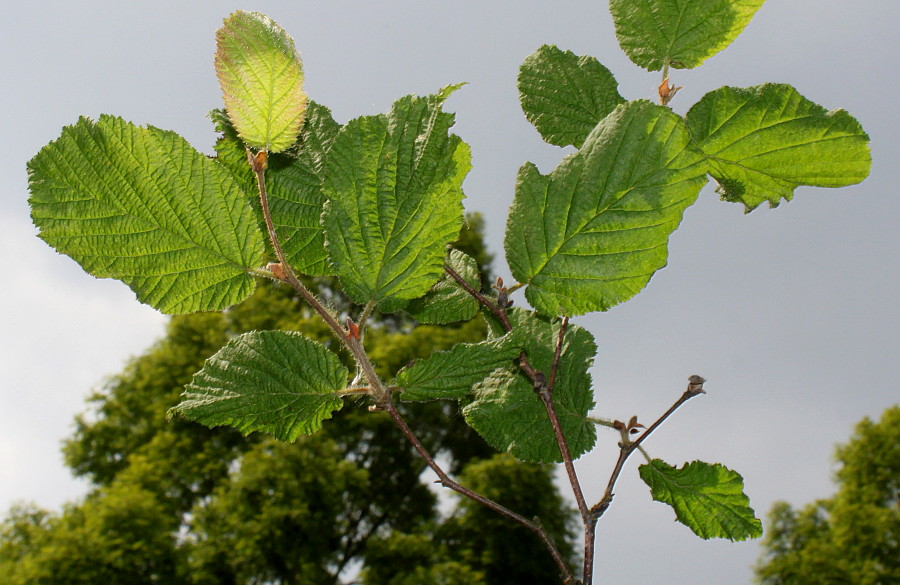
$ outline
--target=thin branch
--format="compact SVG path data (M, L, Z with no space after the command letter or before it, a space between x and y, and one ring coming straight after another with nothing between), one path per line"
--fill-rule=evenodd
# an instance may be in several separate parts
M460 275L448 264L445 264L444 269L448 275L452 278L469 294L477 300L499 319L507 331L511 330L511 325L504 309L500 307L475 289Z
M705 392L702 387L705 379L700 376L694 375L689 378L689 384L686 390L676 402L634 441L619 443L620 449L619 456L602 498L589 512L598 520L605 512L613 500L615 484L629 456L640 447L641 443L673 413L682 405L690 399Z
M543 542L559 568L564 583L574 585L576 581L570 569L550 536L539 521L530 520L492 500L481 495L461 485L448 476L440 466L433 458L404 420L398 411L391 397L387 397L382 406L389 414L396 424L427 464L438 477L440 484L476 502L525 527L537 535Z
M248 162L255 175L264 219L267 228L268 234L280 266L280 277L297 291L304 300L320 315L335 335L350 351L372 387L380 397L389 394L376 373L362 346L361 340L353 335L338 322L336 317L300 282L286 258L280 244L274 225L269 207L265 179L265 172L267 165L267 156L266 151L260 151L254 155L248 147L247 152Z

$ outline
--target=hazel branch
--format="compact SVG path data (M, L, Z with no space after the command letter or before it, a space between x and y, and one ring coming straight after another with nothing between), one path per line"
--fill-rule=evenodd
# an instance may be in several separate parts
M644 441L673 413L682 405L692 398L700 394L704 394L703 384L706 380L702 376L692 375L689 379L689 384L687 388L678 400L634 441L624 441L619 443L620 450L619 455L603 496L599 502L590 509L592 517L598 519L603 515L610 505L614 496L614 487L626 461L633 452L640 448L640 444Z

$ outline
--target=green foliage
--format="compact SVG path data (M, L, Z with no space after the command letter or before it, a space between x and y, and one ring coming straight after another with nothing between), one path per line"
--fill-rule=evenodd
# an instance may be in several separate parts
M612 0L611 9L621 47L637 65L663 72L659 105L621 97L613 75L594 58L545 45L523 62L518 85L524 113L549 144L577 147L546 176L529 162L520 169L503 245L515 284L492 283L478 218L463 222L463 181L471 166L469 146L450 131L455 118L442 107L460 83L425 97L411 95L395 100L390 112L336 123L327 107L308 101L294 41L265 15L237 11L217 33L216 67L227 110L211 114L221 134L215 159L205 158L172 132L134 126L110 115L68 127L29 162L32 214L45 240L96 276L119 278L145 303L170 314L229 309L228 313L173 319L170 337L98 395L99 419L82 418L66 453L72 468L98 483L93 496L58 519L27 512L11 520L7 544L24 566L55 548L31 545L44 537L90 541L118 511L119 490L133 489L143 503L133 519L155 537L150 557L140 551L121 561L127 537L103 545L114 559L66 554L35 566L86 558L103 566L141 562L152 579L201 583L288 582L333 583L350 563L365 561L367 583L451 583L576 582L567 511L551 484L548 468L526 463L564 462L576 495L581 491L571 462L594 447L596 421L620 430L620 458L603 499L592 507L579 499L587 555L592 555L595 524L605 511L625 461L656 427L587 418L595 403L590 370L597 348L592 335L567 318L609 309L634 297L668 261L668 241L711 174L727 201L776 206L800 185L836 187L863 181L870 169L868 138L856 120L841 110L828 112L784 84L711 91L682 118L667 107L678 88L668 82L668 70L695 67L736 39L764 0ZM737 472L697 461L678 469L654 459L639 470L654 499L671 504L680 520L703 538L747 539L761 534ZM421 482L421 458L450 487L469 498L444 520L437 516L434 495ZM703 390L701 377L692 375L688 390L658 422ZM450 479L439 460L474 486L474 493ZM256 277L288 285L253 293ZM520 288L534 310L510 309ZM540 560L525 552L540 542L553 554ZM184 416L164 429L161 414L167 408ZM236 429L200 430L183 418ZM245 433L265 431L297 448ZM591 564L586 562L582 581L591 583ZM491 457L491 447L516 457Z
M570 51L563 51L555 46L545 45L526 58L520 68L518 84L523 110L527 118L536 128L547 143L559 146L573 145L580 148L595 126L625 100L617 91L617 84L611 72L594 57L576 55Z
M885 411L878 422L866 418L859 423L851 440L836 449L836 458L840 466L835 475L837 490L833 497L814 502L796 510L784 502L777 503L770 512L764 547L765 551L756 568L757 581L762 585L880 585L900 581L900 406L893 406Z
M410 302L405 309L411 316L421 323L445 324L472 319L478 312L478 302L453 278L446 271L424 296ZM474 259L459 250L449 249L445 265L454 271L461 277L476 291L481 289L478 265Z
M634 63L650 71L655 71L666 68L670 65L675 68L693 68L731 44L747 25L766 0L610 0L610 7L620 45Z
M675 511L677 519L702 538L727 538L733 541L741 541L750 538L759 538L762 534L762 525L749 505L749 499L743 491L743 478L737 473L719 464L712 465L699 461L689 463L680 468L675 468L658 459L654 459L650 463L640 466L639 471L642 480L650 486L653 499L671 505Z
M32 218L41 231L40 237L60 252L69 255L94 277L120 279L136 292L138 299L167 314L177 314L223 309L248 297L256 284L248 272L259 264L263 250L262 239L242 190L224 168L200 154L177 134L151 127L141 128L115 117L103 115L97 123L82 117L76 125L64 128L60 138L44 147L28 164Z
M304 120L307 98L302 88L303 76L301 63L292 39L279 26L266 16L255 12L236 11L225 22L224 26L216 32L217 48L215 59L215 66L229 116L243 142L250 148L277 152L285 150L294 144Z
M264 431L281 440L292 442L301 434L310 434L319 429L323 420L331 417L332 412L340 409L343 403L339 393L346 385L349 373L332 351L298 333L275 331L257 331L244 334L230 342L210 358L185 389L182 402L170 412L177 413L208 426L229 425L243 432Z
M394 381L394 385L402 389L402 399L413 401L424 401L438 399L465 399L469 394L473 387L497 369L509 368L522 349L512 336L505 336L499 339L473 344L458 344L448 351L434 354L400 371Z
M462 224L462 182L471 167L469 147L458 137L447 132L454 122L454 116L441 111L441 105L456 87L450 87L428 98L409 96L396 100L389 115L367 116L353 120L343 127L332 145L325 164L324 192L328 198L323 219L329 256L348 296L361 305L374 300L382 311L391 312L402 307L410 300L423 296L443 273L445 246L457 238Z
M494 448L507 452L524 461L545 463L562 461L562 456L544 404L526 375L509 366L494 371L473 389L474 399L463 409L467 422ZM553 395L553 402L558 412L562 431L566 437L571 455L575 459L592 448L596 439L595 427L585 417L594 404L590 377L588 372L597 349L592 336L586 329L569 325L564 334ZM560 331L560 323L548 321L522 309L509 312L515 332L533 366L544 372L551 372L554 359L554 347Z
M828 111L803 97L793 87L783 84L768 84L748 89L724 87L709 93L693 106L687 115L687 122L693 139L708 158L710 175L718 181L723 200L742 202L749 212L765 201L775 208L782 199L790 200L796 187L800 185L838 187L858 183L868 175L871 165L867 136L858 122L843 110Z
M566 157L549 176L543 176L533 164L526 164L519 172L514 203L510 212L505 243L507 259L513 276L527 285L526 298L540 313L578 315L592 311L605 310L636 295L647 283L655 271L666 265L668 236L679 226L684 209L693 203L706 180L702 156L692 146L683 120L666 108L641 100L620 106L594 128L579 151Z

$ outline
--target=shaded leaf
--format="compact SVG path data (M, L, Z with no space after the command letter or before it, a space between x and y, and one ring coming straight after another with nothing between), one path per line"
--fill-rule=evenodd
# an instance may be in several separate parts
M151 127L141 128L119 118L103 115L97 123L83 117L73 126L64 127L60 137L43 148L28 164L33 222L40 228L40 237L61 253L69 255L89 273L99 278L116 278L126 283L141 301L167 314L220 310L245 299L256 285L247 271L259 266L263 250L262 238L243 191L223 167L199 153L177 134Z
M301 62L293 41L277 24L262 13L239 11L233 13L216 33L217 45L215 65L228 114L243 142L251 148L276 152L283 151L295 142L303 123L308 98L302 88L303 75Z
M518 367L495 370L485 381L474 388L475 400L463 408L467 422L493 447L526 461L543 463L563 461L543 402L535 391L532 382ZM592 448L596 438L594 425L586 420L587 413L594 405L589 369L596 353L596 346L590 332L570 324L566 330L552 398L572 456L575 459ZM553 322L521 309L512 309L508 313L514 330L507 336L519 340L531 365L549 377L560 326L559 320ZM501 329L489 320L493 333L497 334Z
M868 176L871 164L868 136L857 121L844 110L828 111L803 97L793 87L783 84L767 84L747 89L724 87L708 93L690 110L686 118L689 131L699 147L709 158L709 172L720 184L719 190L725 200L743 203L749 212L767 200L773 208L783 199L790 200L797 186L841 187L861 182Z
M470 167L469 147L458 137L447 132L454 122L454 116L440 110L452 87L430 97L407 96L396 101L390 114L357 118L342 128L326 158L323 188L328 200L323 218L329 258L348 295L359 304L377 300L380 311L389 312L402 308L409 300L422 296L442 276L446 246L458 237L462 222L462 182Z
M471 319L477 314L479 305L477 300L473 297L454 279L445 272L438 282L422 297L410 302L405 310L420 323L437 324L444 324ZM473 258L458 250L450 248L447 255L446 264L467 282L475 291L480 291L481 287L479 267Z
M748 24L765 0L611 0L610 8L620 46L634 63L651 71L661 70L667 61L674 68L694 68L732 43Z
M210 358L185 388L182 402L168 412L211 427L222 425L232 426L245 434L255 431L270 433L277 439L292 442L300 435L313 433L321 427L321 422L343 406L338 392L346 386L348 371L333 352L295 332L269 331L256 331L244 334L232 340Z
M684 121L670 110L643 100L621 105L595 127L579 152L567 156L550 175L542 175L531 162L521 168L505 237L506 255L514 278L527 285L526 298L536 310L549 315L563 313L571 316L607 309L636 295L667 261L669 235L678 227L684 210L694 202L707 177L703 156L692 147Z
M527 119L534 125L546 142L559 146L573 145L579 147L597 124L617 106L625 101L618 92L618 85L611 72L593 57L576 55L570 51L563 51L553 45L544 45L524 60L520 68L518 86L522 107Z
M521 344L516 343L514 338L507 336L495 340L478 343L461 343L444 352L438 352L400 371L392 384L403 389L401 398L408 401L422 401L438 399L461 399L466 397L475 385L481 382L499 368L509 368L513 359L521 353Z
M725 538L734 541L742 541L751 538L759 538L762 534L762 525L749 504L749 499L743 492L743 479L739 474L719 464L712 464L696 461L686 464L681 468L675 468L657 458L650 463L639 466L639 472L642 479L651 489L653 500L669 504L675 511L678 521L687 526L702 539Z

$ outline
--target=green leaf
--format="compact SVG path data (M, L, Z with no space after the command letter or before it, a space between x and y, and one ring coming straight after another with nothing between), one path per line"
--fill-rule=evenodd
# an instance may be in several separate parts
M176 133L151 127L138 127L119 118L103 115L97 123L83 117L73 126L64 127L60 138L44 147L28 164L33 223L40 229L40 237L61 253L69 255L89 273L100 278L116 278L126 283L141 301L167 314L221 310L250 296L256 284L247 271L259 266L263 250L262 238L242 189L225 168L198 152Z
M266 173L267 194L274 226L286 258L296 272L315 276L331 273L324 244L324 231L320 221L326 199L321 187L324 159L340 128L333 118L329 109L311 100L308 105L306 121L296 144L284 153L269 155ZM248 196L257 209L259 200L254 175L248 164L243 144L232 131L233 127L221 125L219 129L225 134L216 144L218 159L229 167L248 191ZM258 220L265 231L260 210Z
M471 166L469 148L459 137L448 133L455 116L441 111L441 105L453 87L433 96L425 97L407 96L396 101L390 114L357 118L342 128L326 158L323 188L328 200L323 217L327 247L332 264L348 294L356 302L362 304L375 300L382 312L391 312L404 306L409 300L423 296L442 275L446 246L457 238L462 224L462 182Z
M215 56L215 65L228 114L242 140L251 148L279 152L291 146L296 140L304 120L308 97L302 88L303 75L301 62L293 41L277 24L263 14L254 12L236 11L225 22L224 26L217 31L217 50Z
M522 107L527 119L534 125L546 142L559 146L573 145L580 148L586 138L597 124L617 106L625 101L618 91L618 85L610 71L592 57L575 55L572 51L563 51L553 45L544 45L524 60L520 68L518 85Z
M702 539L721 538L737 541L760 537L762 533L762 522L755 517L753 509L749 505L749 499L743 492L743 479L739 474L719 464L712 464L696 461L684 465L681 469L675 468L656 458L650 463L639 466L640 477L650 487L653 500L668 504L675 510L678 521L687 526Z
M466 420L491 446L525 461L545 463L563 461L545 406L533 387L531 380L517 368L496 369L487 379L473 389L475 400L463 408ZM570 323L565 334L553 392L553 401L572 457L576 458L592 448L596 438L594 425L586 420L587 414L594 405L589 369L596 353L596 346L590 332ZM529 311L515 309L508 312L513 329L509 336L523 347L531 365L549 377L552 367L554 352L559 333L560 321L551 322ZM497 323L492 323L492 330L497 331Z
M610 7L620 45L634 63L651 71L661 70L666 63L676 68L693 68L728 46L743 30L766 0L611 0Z
M392 385L402 388L401 399L409 401L423 401L439 399L461 399L466 397L475 385L481 382L497 369L511 366L512 360L520 354L522 347L512 336L507 336L494 340L477 343L461 343L444 352L438 352L400 371Z
M623 104L597 125L578 152L566 157L549 176L542 175L531 162L519 171L515 199L508 219L505 248L512 275L527 286L526 297L534 308L544 314L555 315L561 312L571 316L607 309L636 295L667 261L667 237L678 227L684 210L694 202L707 177L703 156L692 147L684 121L670 110L643 100Z
M689 112L686 118L691 136L709 159L709 172L720 184L720 192L725 200L743 203L749 212L767 200L772 208L777 206L782 198L790 201L797 186L839 187L859 183L868 176L871 164L868 136L857 121L844 110L828 111L803 97L793 87L783 84L768 84L747 89L724 87L706 94Z
M313 433L321 427L320 423L342 407L342 400L338 392L347 385L348 371L333 352L295 332L269 331L253 331L233 339L209 359L184 390L182 403L168 411L170 416L176 413L207 426L229 425L246 434L255 431L270 433L277 439L292 442L300 435Z
M454 279L445 272L438 282L432 286L426 295L410 302L405 309L411 316L421 323L436 324L443 324L472 319L477 314L479 306L478 301L473 297ZM463 252L450 248L445 263L465 280L475 290L480 292L481 286L479 268L475 260Z

